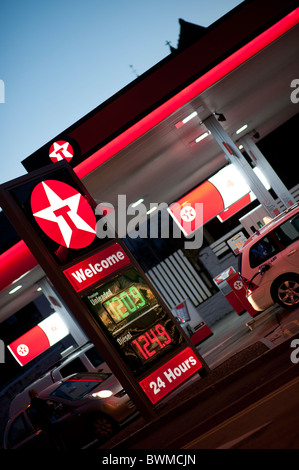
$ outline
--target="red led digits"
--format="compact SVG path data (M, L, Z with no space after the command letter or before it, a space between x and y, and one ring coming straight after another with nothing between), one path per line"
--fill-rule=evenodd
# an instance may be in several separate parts
M165 346L171 343L171 338L162 324L157 324L152 328L147 331L131 342L132 345L134 345L138 352L141 353L142 357L146 360L155 355L158 351L162 350ZM152 349L148 348L152 345Z

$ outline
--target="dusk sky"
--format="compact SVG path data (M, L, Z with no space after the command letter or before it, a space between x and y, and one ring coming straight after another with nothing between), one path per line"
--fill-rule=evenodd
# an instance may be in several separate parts
M180 34L178 18L207 27L242 2L235 0L152 0L148 2L137 0L111 0L107 2L100 0L54 0L50 2L14 0L0 0L0 29L0 78L5 84L5 102L0 98L0 184L26 173L21 161L114 94L168 55L170 51L165 41L170 41L175 48Z

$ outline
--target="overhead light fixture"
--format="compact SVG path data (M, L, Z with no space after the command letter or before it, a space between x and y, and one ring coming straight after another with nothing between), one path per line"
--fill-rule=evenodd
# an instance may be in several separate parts
M209 136L211 132L210 131L206 131L206 132L202 134L198 137L195 140L196 143L200 142L202 140L208 136L208 134Z
M201 141L210 135L211 133L210 131L206 131L191 142L190 143L189 145L192 146Z
M186 117L181 121L177 122L175 125L176 128L180 128L181 127L188 122L198 115L199 114L195 111L193 112Z
M24 278L28 273L29 275L30 270L26 272L14 280L12 283L13 284L17 282L21 279Z
M197 112L195 111L193 112L185 118L182 121L183 124L187 123L189 121L195 117L197 116Z
M22 288L22 285L19 285L17 286L13 289L10 291L9 290L9 294L13 294L18 291L18 290Z
M144 200L145 199L141 198L135 202L131 204L131 207L135 208L136 207L144 201Z
M237 134L239 134L248 128L248 125L246 124L244 125L237 130L236 133Z

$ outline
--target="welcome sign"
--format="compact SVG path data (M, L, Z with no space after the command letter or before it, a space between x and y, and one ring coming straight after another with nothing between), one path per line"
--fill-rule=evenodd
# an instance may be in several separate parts
M130 263L130 260L118 243L116 243L90 257L79 263L64 271L64 274L77 292L82 290L97 282Z

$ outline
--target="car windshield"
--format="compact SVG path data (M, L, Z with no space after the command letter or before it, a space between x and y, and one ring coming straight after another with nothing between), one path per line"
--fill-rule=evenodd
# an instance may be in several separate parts
M294 217L289 219L274 230L274 232L276 235L278 239L284 246L288 246L296 240L298 240L299 236L299 214Z
M96 378L92 379L77 378L75 377L69 379L58 387L51 395L57 397L72 401L79 400L89 393L95 388L101 384L109 375L107 374L102 374L102 377L97 376Z

